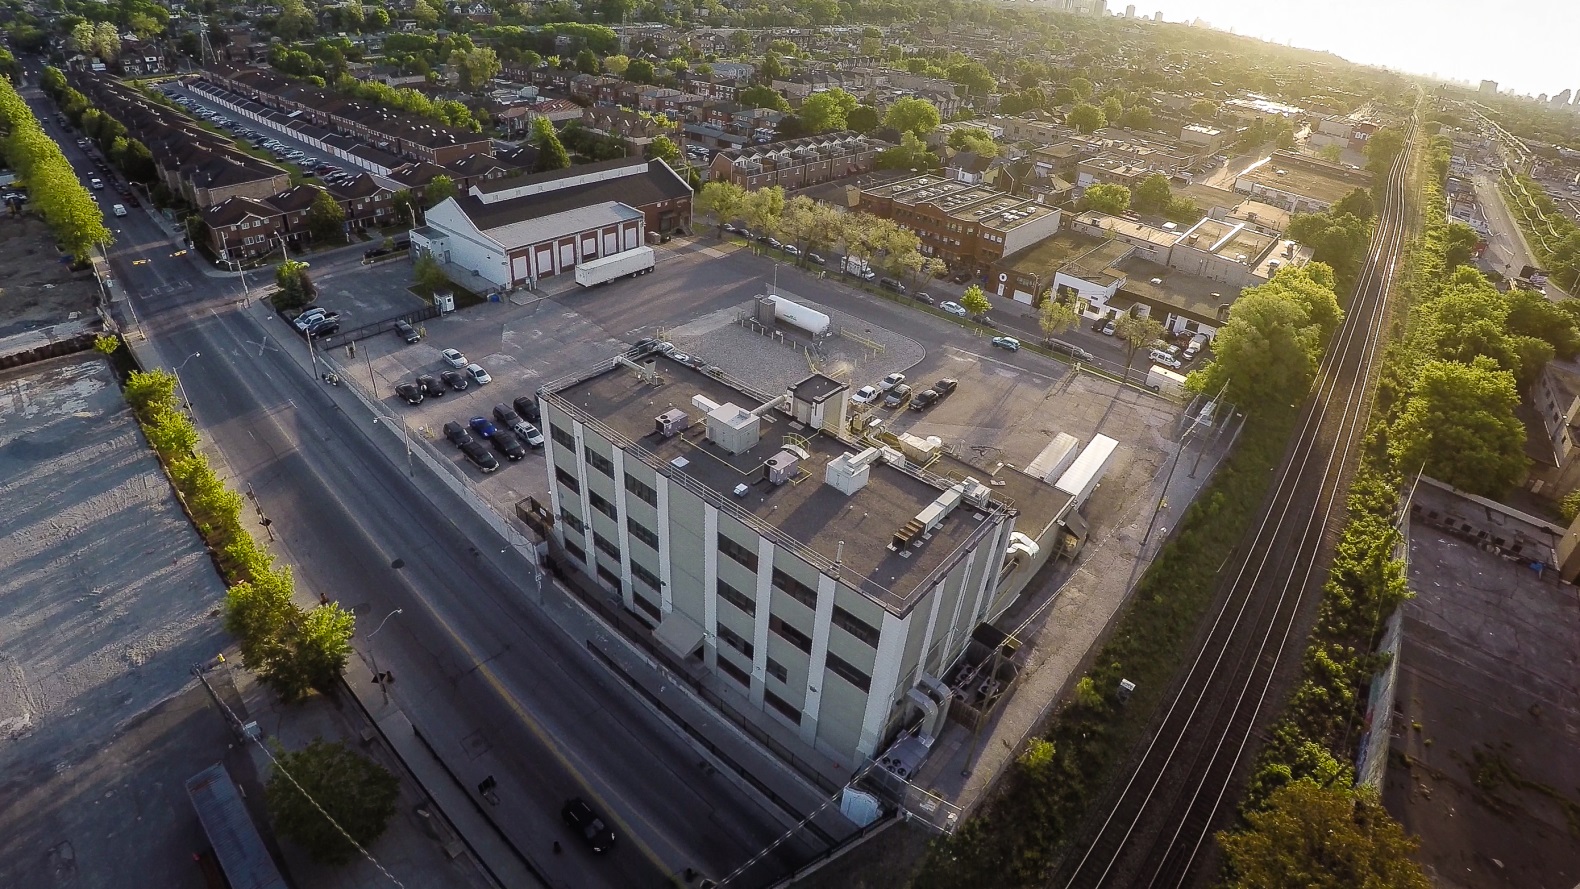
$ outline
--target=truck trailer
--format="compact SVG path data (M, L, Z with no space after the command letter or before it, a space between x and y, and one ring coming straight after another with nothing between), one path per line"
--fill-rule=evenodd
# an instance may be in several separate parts
M575 267L575 280L580 286L591 287L623 277L633 277L651 272L657 262L652 247L641 246L629 250L582 262Z

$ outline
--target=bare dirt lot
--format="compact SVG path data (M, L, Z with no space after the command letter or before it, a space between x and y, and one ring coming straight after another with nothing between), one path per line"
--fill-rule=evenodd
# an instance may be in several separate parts
M72 272L66 259L57 250L47 226L38 218L26 215L14 218L0 214L0 337L65 321L74 312L85 315L92 311L98 288L90 271Z

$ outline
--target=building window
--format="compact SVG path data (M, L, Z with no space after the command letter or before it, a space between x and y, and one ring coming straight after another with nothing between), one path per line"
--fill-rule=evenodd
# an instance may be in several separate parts
M626 490L651 506L657 507L657 491L640 480L627 473L624 482Z
M573 435L568 431L558 426L550 424L550 431L551 438L558 444L571 449L574 451L575 444Z
M589 504L595 509L604 514L611 519L616 519L617 517L615 506L595 491L589 491Z
M567 552L579 561L585 564L587 560L586 552L580 546L573 542L568 540L564 542L564 547Z
M556 478L559 483L569 490L575 493L580 493L579 479L575 476L565 471L563 467L556 466L555 472Z
M860 641L871 647L876 648L879 640L879 631L849 612L835 604L831 620L832 625L839 627Z
M794 646L807 653L811 651L812 639L805 634L776 615L770 615L769 629Z
M659 540L657 534L628 516L627 521L628 532L657 553L659 547Z
M758 565L758 557L757 553L735 542L720 532L717 536L718 550L753 572L757 571Z
M750 679L749 674L725 658L718 658L717 663L720 671L740 684L749 688L750 686Z
M582 521L563 507L560 509L560 517L563 524L579 533L585 534L585 526Z
M793 723L799 725L801 718L801 714L799 710L770 691L765 691L764 696L765 702L781 715Z
M633 560L631 566L633 576L644 583L650 588L656 591L661 589L661 580L645 567Z
M602 552L611 559L618 562L621 558L621 554L617 545L604 538L595 531L592 536L595 548Z
M728 602L741 611L748 615L755 616L755 601L724 581L720 580L717 583L718 596Z
M607 583L616 591L621 591L623 587L620 577L601 565L596 567L596 574L599 578Z
M826 656L826 665L828 670L844 679L864 692L868 692L870 688L870 677L854 666L830 652Z
M788 674L787 669L781 664L770 657L766 662L766 671L768 675L783 683L787 683Z
M633 591L633 602L637 608L655 620L662 620L662 612L659 607L637 592Z
M613 464L609 459L596 452L589 447L584 447L584 454L588 465L596 469L609 477L613 478Z
M815 590L776 567L772 572L772 585L813 610L816 610L817 598Z
M729 647L734 649L749 659L753 658L754 648L753 643L741 636L725 624L719 623L717 631L718 639Z

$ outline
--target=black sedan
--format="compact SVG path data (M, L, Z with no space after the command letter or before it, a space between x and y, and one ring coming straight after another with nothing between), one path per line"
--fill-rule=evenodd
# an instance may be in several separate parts
M420 404L424 399L422 388L415 384L409 383L402 383L395 387L395 393L409 404L414 405Z
M459 447L465 456L485 473L496 471L499 467L499 462L483 443L474 439Z
M442 383L434 376L428 374L424 374L416 377L416 383L426 396L433 397L441 397L445 394L446 390Z
M614 833L585 800L578 797L568 801L562 811L562 817L583 839L596 854L608 851L613 847L615 840Z
M489 439L495 448L509 460L513 462L524 459L527 455L527 450L519 438L511 431L507 429L498 429Z
M456 370L446 370L441 373L441 378L454 389L458 391L464 391L468 386L468 382L466 377L460 372Z
M445 435L450 442L459 448L476 441L467 428L459 423L453 421L445 424L443 430Z

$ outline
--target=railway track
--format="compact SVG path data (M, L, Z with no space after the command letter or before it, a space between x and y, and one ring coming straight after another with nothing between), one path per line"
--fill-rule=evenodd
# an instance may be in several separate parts
M1054 885L1066 889L1093 887L1142 887L1162 889L1187 885L1210 850L1214 828L1237 799L1230 792L1259 725L1270 715L1274 677L1303 651L1304 637L1295 631L1326 576L1328 525L1344 504L1352 458L1365 431L1395 265L1411 226L1404 194L1414 133L1389 172L1385 201L1368 256L1343 323L1334 335L1256 527L1234 555L1237 567L1221 575L1218 608L1185 675L1121 789L1108 800L1106 818L1066 855Z

